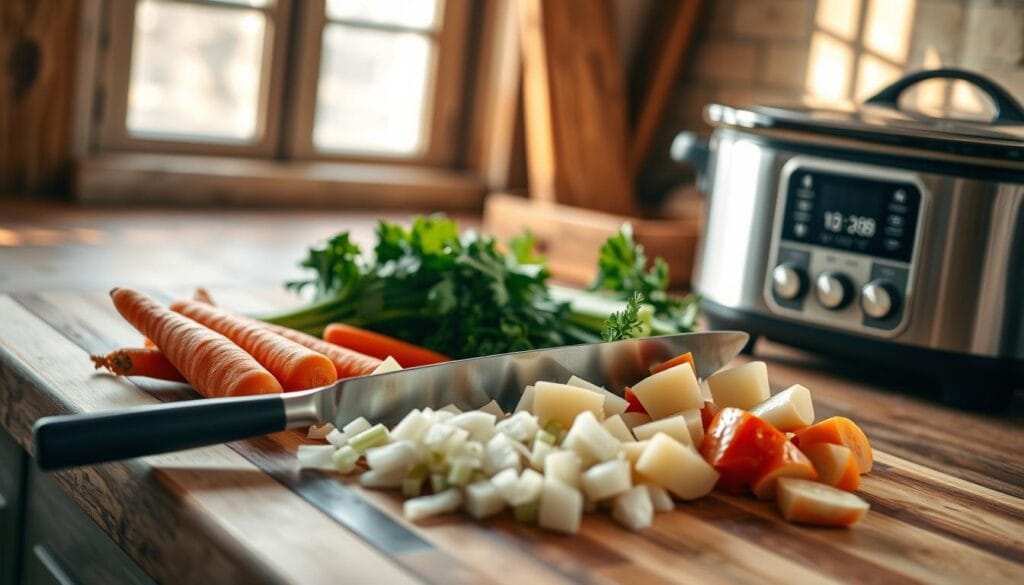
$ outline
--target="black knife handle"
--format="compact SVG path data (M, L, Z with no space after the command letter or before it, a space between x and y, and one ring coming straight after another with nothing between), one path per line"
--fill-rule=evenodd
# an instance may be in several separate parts
M46 417L38 420L34 427L35 459L42 470L50 470L156 454L227 442L284 430L287 426L285 404L281 394L248 397L205 399L95 413Z

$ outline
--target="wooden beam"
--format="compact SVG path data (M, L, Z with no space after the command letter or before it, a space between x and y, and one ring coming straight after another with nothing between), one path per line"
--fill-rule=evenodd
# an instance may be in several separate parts
M625 86L615 38L609 0L519 0L524 79L524 95L528 166L531 198L620 214L635 215L633 180L628 163L629 138Z
M79 6L78 0L3 0L0 4L0 63L4 64L0 77L0 196L15 194L20 196L57 193L64 190L70 166L72 97L74 89Z
M663 0L655 5L649 16L648 33L647 37L650 41L641 50L634 66L636 82L633 86L639 89L638 94L633 101L636 109L635 127L630 147L630 168L632 173L637 176L647 156L663 118L664 112L692 41L703 0Z

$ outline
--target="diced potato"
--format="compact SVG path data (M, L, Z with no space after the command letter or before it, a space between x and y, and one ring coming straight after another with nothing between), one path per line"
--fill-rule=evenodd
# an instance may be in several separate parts
M638 440L646 440L651 438L658 433L663 433L686 445L693 445L693 443L687 422L682 415L677 415L671 417L658 420L642 425L638 426L633 429L633 433Z
M332 471L336 469L333 459L333 455L336 450L333 445L299 445L297 453L297 457L301 468L306 469L316 469Z
M659 486L651 484L643 484L643 487L647 489L655 512L665 512L673 510L675 505L667 491L663 488Z
M770 395L766 364L761 361L754 361L734 368L717 372L708 378L708 383L715 405L720 409L732 407L748 410L768 399ZM702 402L696 408L704 407Z
M598 501L610 498L629 490L632 485L630 465L627 461L613 460L595 465L581 474L581 485L583 493L591 500Z
M497 401L492 399L491 401L480 407L477 410L494 415L498 420L502 419L505 415L504 411L501 408Z
M648 490L645 486L638 485L615 497L612 504L612 517L622 525L631 530L638 531L648 527L652 524L654 509Z
M537 383L534 388L533 412L537 417L542 426L551 421L557 421L567 428L572 425L578 414L585 411L590 411L597 417L602 410L604 400L603 396L589 390L572 386L541 381Z
M546 477L560 481L573 488L578 488L580 483L581 467L581 462L579 456L574 452L570 450L557 450L547 455L544 460L544 473Z
M465 500L464 507L467 513L474 518L481 519L492 516L502 511L506 506L506 501L498 488L490 480L481 480L468 485L465 490Z
M628 405L625 399L613 393L602 387L574 375L567 381L567 385L588 389L604 396L604 410L606 415L610 416L624 413Z
M457 415L450 419L447 424L466 430L469 434L469 439L475 441L485 443L493 437L496 431L495 425L497 417L491 413L480 410L468 411Z
M780 478L778 482L777 504L782 515L787 521L827 526L848 526L862 519L869 509L869 504L855 495L814 481L792 478Z
M613 436L621 442L631 442L636 440L633 434L623 421L620 415L617 414L605 419L601 424Z
M525 388L515 409L515 412L526 411L532 412L533 406L534 390L534 386L528 384Z
M401 370L403 369L397 361L391 356L387 356L371 373L371 375L388 373Z
M637 461L636 470L649 481L664 488L681 499L690 500L704 496L711 492L720 475L701 456L692 446L686 445L663 433L659 433L652 438Z
M635 384L631 389L650 416L655 420L666 417L685 410L698 409L703 406L704 400L700 393L698 382L693 370L687 362L650 376Z
M808 426L814 422L814 411L810 391L804 386L796 384L774 395L752 408L750 412L784 432L795 431Z
M574 534L579 531L584 504L583 497L579 491L573 487L550 477L546 477L543 482L538 509L538 525L546 529L569 534Z
M454 416L463 412L463 410L453 404L449 404L437 410L440 412L447 412L452 413Z
M593 413L589 411L583 411L577 416L564 441L564 445L575 450L578 446L585 451L583 459L588 455L597 461L605 461L614 458L619 449L620 443L610 432L599 423Z
M635 466L643 451L649 443L649 440L643 440L639 441L631 442L621 444L621 451L627 461L633 466Z
M637 426L651 422L651 417L646 414L638 412L628 412L621 415L621 418L628 428L632 429Z
M462 505L462 495L458 489L449 489L440 493L426 496L422 496L406 500L403 505L403 513L408 520L415 521L432 516L456 511Z
M536 501L540 494L543 481L543 475L531 469L524 470L521 475L511 469L507 469L491 478L491 482L496 486L505 499L509 506L517 506Z
M704 431L703 418L699 409L692 409L679 413L685 420L693 445L700 445L704 436Z

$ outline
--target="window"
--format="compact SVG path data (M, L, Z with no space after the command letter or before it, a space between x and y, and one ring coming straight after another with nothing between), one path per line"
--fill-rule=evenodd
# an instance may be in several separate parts
M107 0L102 17L107 39L98 78L92 141L93 151L197 154L273 158L300 162L335 161L450 167L457 163L468 125L459 113L467 109L468 36L474 6L466 0Z

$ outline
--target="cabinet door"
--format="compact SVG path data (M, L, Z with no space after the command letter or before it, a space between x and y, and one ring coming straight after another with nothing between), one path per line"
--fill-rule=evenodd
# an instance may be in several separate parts
M0 427L0 585L13 585L17 582L20 539L22 512L21 488L23 483L27 457L21 447Z
M108 585L113 584L149 584L154 583L78 506L52 479L29 464L26 498L25 535L23 550L22 578L25 585L54 584Z

